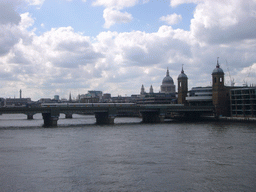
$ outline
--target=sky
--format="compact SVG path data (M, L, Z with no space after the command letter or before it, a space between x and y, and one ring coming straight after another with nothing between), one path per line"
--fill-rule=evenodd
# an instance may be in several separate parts
M211 74L216 65L218 56L220 65L225 73L225 84L229 86L233 78L236 86L256 84L256 0L118 0L0 0L0 97L7 98L19 97L19 90L22 89L22 96L38 100L42 98L53 98L55 94L63 98L68 98L70 92L74 98L79 94L84 94L91 90L97 90L113 95L129 96L133 94L139 94L142 83L148 93L152 84L155 93L160 91L160 86L168 68L176 86L177 92L177 78L181 71L182 65L187 76L189 89L198 86L211 86Z

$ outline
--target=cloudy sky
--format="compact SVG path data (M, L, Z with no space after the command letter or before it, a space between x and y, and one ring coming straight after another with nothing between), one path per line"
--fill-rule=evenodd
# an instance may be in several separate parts
M18 97L21 88L25 97L31 97L34 101L44 97L52 97L57 94L62 98L68 98L70 91L73 96L86 93L90 90L100 90L113 96L139 94L142 83L148 92L151 84L155 92L159 92L161 83L168 67L176 85L182 64L189 79L189 89L195 86L206 86L211 85L211 72L215 67L218 56L221 67L225 73L225 83L230 86L230 79L234 79L236 85L241 85L246 82L249 84L256 83L256 0L103 0L0 0L0 97Z

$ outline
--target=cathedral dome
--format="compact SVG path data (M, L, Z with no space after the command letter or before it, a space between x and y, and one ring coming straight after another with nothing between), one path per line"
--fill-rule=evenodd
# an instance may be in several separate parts
M168 76L167 76L163 79L162 84L174 84L172 77Z
M173 86L174 83L172 77L170 77L168 68L167 70L166 77L164 77L163 81L162 79L162 84L172 84Z
M175 94L175 87L172 77L170 77L168 68L167 67L166 77L164 77L162 81L162 85L160 87L161 91L160 91L161 93L170 94Z

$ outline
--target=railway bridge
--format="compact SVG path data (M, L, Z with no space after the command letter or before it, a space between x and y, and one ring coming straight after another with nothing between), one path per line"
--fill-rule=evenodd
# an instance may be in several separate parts
M142 122L147 123L159 123L163 122L166 117L173 117L173 115L177 115L185 117L199 117L205 114L214 114L214 108L210 106L186 106L178 104L148 104L144 105L130 104L101 104L81 105L77 105L73 104L72 106L54 106L54 105L35 107L4 107L0 108L0 114L26 114L28 119L33 119L33 114L41 113L43 118L45 127L52 127L56 126L59 118L60 113L66 114L66 118L72 118L72 114L85 114L83 115L93 114L95 115L97 124L114 124L114 120L118 114L131 113L140 114L142 117Z

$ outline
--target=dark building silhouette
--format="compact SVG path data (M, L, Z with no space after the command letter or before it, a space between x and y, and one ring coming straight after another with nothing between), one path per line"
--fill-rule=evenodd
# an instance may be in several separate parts
M215 106L215 111L217 116L221 115L225 116L229 116L230 114L230 97L229 92L230 88L224 85L224 73L219 64L218 59L217 60L217 64L215 69L213 70L212 75L212 101L214 108Z
M186 99L188 91L188 79L187 75L184 73L183 66L181 72L181 73L178 77L178 104L184 104L188 103L186 101Z

